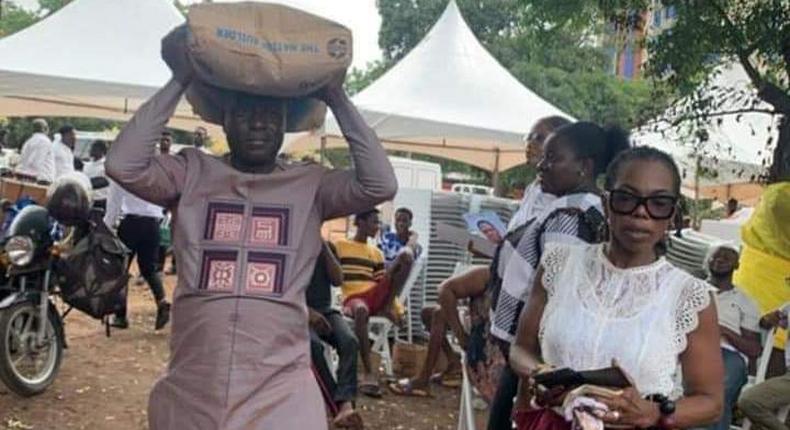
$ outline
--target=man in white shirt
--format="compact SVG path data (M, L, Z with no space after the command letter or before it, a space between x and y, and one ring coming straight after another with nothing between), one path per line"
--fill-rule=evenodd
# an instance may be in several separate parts
M170 305L165 299L165 293L158 267L159 238L159 226L164 214L164 208L141 199L125 190L115 183L111 182L104 222L111 228L118 224L118 236L121 240L136 256L140 273L149 285L157 305L155 330L161 330L169 320ZM125 307L117 312L111 324L112 326L123 329L128 328L128 322Z
M76 141L75 128L70 125L64 125L58 130L59 138L56 138L53 144L55 165L55 179L72 172L74 172L74 157L72 148L73 148Z
M84 164L83 173L89 178L106 177L104 164L107 151L107 144L101 140L96 140L91 144L90 153L91 161ZM109 187L107 187L94 190L93 195L94 206L105 209L107 208L107 201L109 194Z
M718 289L716 297L719 324L721 335L721 351L725 370L724 391L724 409L719 422L707 428L714 430L728 430L732 420L732 411L742 388L748 380L748 361L757 358L761 352L759 325L760 313L755 303L733 285L733 273L738 268L739 250L734 244L723 243L712 246L708 252L705 261L709 274L708 281Z
M55 157L54 148L52 142L47 135L49 128L47 122L42 119L34 119L33 124L34 134L22 145L20 161L17 169L20 173L35 177L40 182L52 183L56 178Z

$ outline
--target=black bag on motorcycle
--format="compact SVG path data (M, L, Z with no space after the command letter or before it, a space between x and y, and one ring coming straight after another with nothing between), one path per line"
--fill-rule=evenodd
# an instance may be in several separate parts
M95 318L101 319L125 306L127 292L129 251L123 244L106 226L103 222L99 221L91 231L77 243L67 256L59 261L60 287L63 299L69 305Z

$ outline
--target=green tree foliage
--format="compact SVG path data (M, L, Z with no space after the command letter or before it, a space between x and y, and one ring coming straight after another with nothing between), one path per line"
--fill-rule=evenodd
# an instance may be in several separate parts
M760 112L781 117L778 128L779 134L768 176L769 181L790 180L790 3L786 0L663 0L663 6L675 8L678 17L672 28L647 41L649 59L647 70L649 74L662 80L670 89L695 100L675 113L674 126L687 123L696 128L702 127L728 113ZM646 10L652 5L648 0L604 0L593 2L585 0L520 0L523 6L541 16L548 25L589 25L594 17L632 24L621 18L629 16L629 11ZM744 68L752 84L757 98L771 106L767 113L753 102L752 94L745 94L733 88L713 88L709 85L717 67L734 61ZM708 95L703 97L702 87ZM755 142L760 146L766 142Z
M43 17L48 16L57 11L72 1L73 0L38 0L39 8L39 15Z
M38 20L38 16L34 13L24 9L13 3L6 1L2 1L0 4L0 38L10 35L33 24Z

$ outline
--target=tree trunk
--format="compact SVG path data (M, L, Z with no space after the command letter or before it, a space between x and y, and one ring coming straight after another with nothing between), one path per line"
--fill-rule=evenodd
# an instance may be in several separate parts
M773 161L769 173L768 182L773 183L785 181L790 181L790 113L785 113L780 121L778 139L773 156Z

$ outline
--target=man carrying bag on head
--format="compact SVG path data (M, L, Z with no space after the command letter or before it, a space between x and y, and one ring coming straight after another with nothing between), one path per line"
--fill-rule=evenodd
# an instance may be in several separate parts
M170 366L151 391L148 412L150 429L325 429L327 425L321 396L310 369L309 339L305 291L321 245L320 228L323 221L361 211L394 197L397 187L394 172L375 134L365 123L342 88L342 74L314 94L331 108L350 146L356 170L330 170L315 164L288 164L277 158L290 119L286 99L223 90L223 102L214 107L221 114L231 153L218 158L189 147L177 155L157 154L156 145L166 124L186 89L198 83L183 38L184 27L177 29L163 40L163 55L174 72L174 78L140 108L113 145L106 164L107 175L134 194L172 211L173 246L180 269L173 302Z

